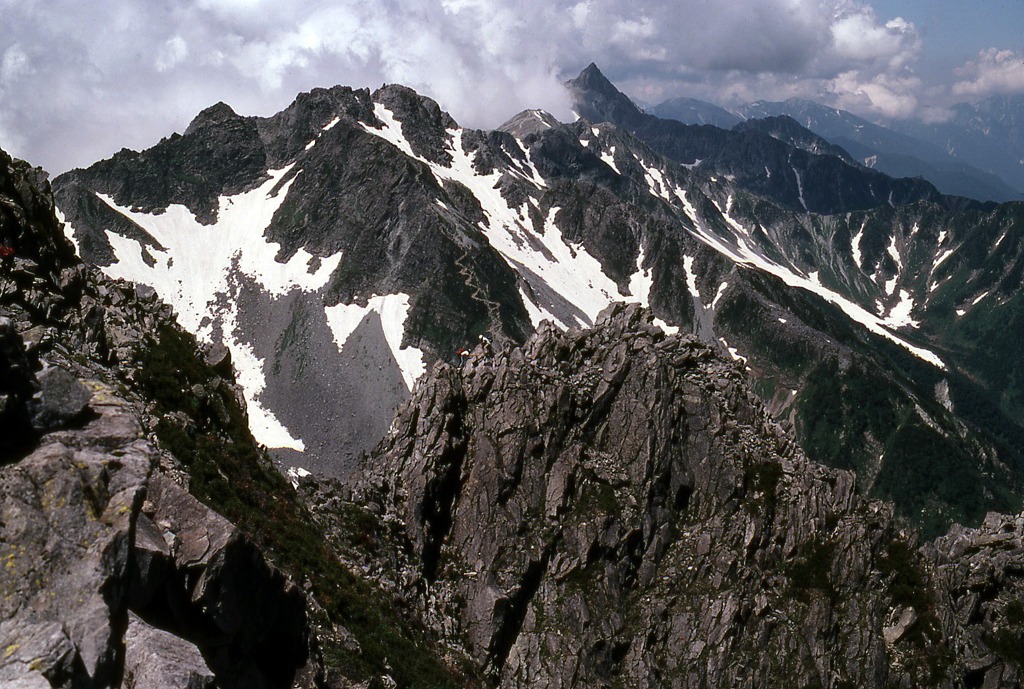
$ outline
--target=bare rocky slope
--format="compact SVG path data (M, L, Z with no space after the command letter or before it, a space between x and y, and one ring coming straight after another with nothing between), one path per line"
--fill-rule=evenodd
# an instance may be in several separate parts
M991 516L978 532L960 528L918 552L915 534L894 518L891 505L857 497L852 474L813 464L770 418L747 386L743 370L691 336L667 335L649 323L650 313L634 305L610 307L592 331L543 329L522 347L495 353L481 346L459 368L439 364L403 408L386 439L367 462L366 477L355 492L408 539L405 586L418 591L425 616L454 648L463 649L497 686L762 687L1014 686L1020 681L1022 518Z

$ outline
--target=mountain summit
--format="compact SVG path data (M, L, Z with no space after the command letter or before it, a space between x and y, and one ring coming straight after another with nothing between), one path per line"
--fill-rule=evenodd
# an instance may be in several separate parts
M575 78L565 83L573 98L574 107L580 116L592 122L612 122L628 129L637 126L644 121L643 112L626 96L617 89L605 76L595 64L591 63Z

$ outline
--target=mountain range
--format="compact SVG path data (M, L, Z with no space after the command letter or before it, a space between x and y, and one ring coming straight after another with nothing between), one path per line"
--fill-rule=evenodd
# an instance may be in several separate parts
M918 177L928 180L944 193L987 201L1021 200L1024 189L1024 169L1019 122L1024 112L1024 102L1014 97L994 97L975 105L964 103L954 106L949 121L929 124L914 120L899 120L876 123L849 112L796 97L782 102L756 101L729 110L707 102L691 98L674 98L647 109L648 114L689 124L708 124L728 130L743 122L771 117L789 117L834 145L842 148L861 164L895 177Z
M462 128L433 101L403 86L314 89L271 118L241 116L221 102L199 113L184 133L55 178L5 157L1 204L6 284L0 298L5 460L0 468L3 639L0 679L28 687L657 686L1012 686L1021 681L1024 540L1024 405L1020 338L1024 206L948 195L922 179L893 179L788 115L749 117L726 128L664 119L640 110L592 65L566 85L581 119L570 124L528 109L491 132Z
M599 310L618 299L649 305L663 327L694 333L748 366L755 387L777 418L789 422L810 455L833 466L857 470L865 493L888 499L933 534L956 522L977 522L988 509L1015 510L1021 473L1021 402L1016 391L1016 339L1004 325L1017 317L1020 268L1019 208L948 197L921 180L896 180L860 165L790 119L751 120L732 130L687 125L642 113L593 66L568 85L585 120L566 125L530 110L492 133L462 129L433 102L397 85L370 92L340 88L313 91L271 118L242 117L221 103L201 113L187 130L142 153L129 152L55 179L55 200L85 261L156 291L201 340L227 345L246 395L254 432L286 468L345 477L386 432L393 412L433 361L453 361L484 337L495 346L521 342L546 318L565 328L591 326Z

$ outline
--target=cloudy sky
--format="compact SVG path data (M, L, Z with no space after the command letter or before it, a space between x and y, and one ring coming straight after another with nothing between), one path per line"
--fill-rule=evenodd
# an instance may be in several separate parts
M349 0L0 0L0 147L56 173L106 157L123 147L142 149L175 131L182 131L199 109L222 100L244 114L268 115L285 107L299 91L336 84L376 87L385 82L405 83L435 98L465 126L493 127L524 107L543 107L564 118L570 115L560 83L594 60L623 91L649 105L680 94L728 104L763 98L808 97L875 118L920 116L939 119L949 103L1024 90L1024 0L683 0Z

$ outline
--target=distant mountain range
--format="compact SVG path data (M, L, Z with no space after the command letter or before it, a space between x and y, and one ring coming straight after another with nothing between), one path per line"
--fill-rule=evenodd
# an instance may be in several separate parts
M394 411L434 361L455 361L484 337L493 346L522 342L547 319L564 328L591 326L600 310L621 299L649 306L662 328L693 333L743 365L772 413L791 424L811 458L858 472L864 492L889 499L932 534L953 522L977 522L987 509L1016 510L1024 477L1024 405L1012 381L1024 373L1017 337L1002 326L1022 316L1019 295L1024 248L1019 205L985 203L944 195L923 179L895 179L868 167L787 116L745 120L731 129L688 125L643 113L592 65L568 85L582 119L567 125L540 111L525 111L494 132L463 129L432 101L398 85L371 92L338 87L302 94L288 109L270 118L243 117L221 103L199 114L186 131L142 152L129 151L55 179L56 202L83 257L109 274L149 286L175 307L179 320L202 340L226 344L245 390L252 428L286 469L347 477L388 429Z
M674 98L648 109L649 114L690 124L709 124L728 129L748 120L786 115L831 143L844 149L860 163L895 177L922 177L944 193L982 200L1002 201L1021 200L1024 195L1024 150L1020 124L1024 119L1024 98L995 97L976 105L962 104L953 107L953 119L941 124L926 124L915 121L895 121L882 124L874 123L849 112L802 99L791 99L781 102L759 101L728 110L714 104L691 98Z

